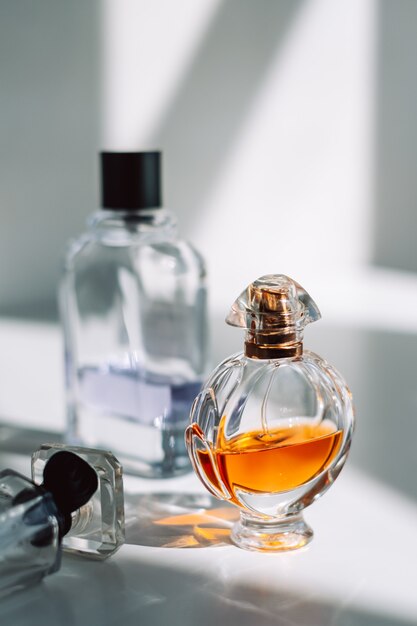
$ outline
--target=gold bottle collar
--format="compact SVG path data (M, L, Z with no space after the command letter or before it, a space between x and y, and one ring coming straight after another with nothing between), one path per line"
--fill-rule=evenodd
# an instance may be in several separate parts
M268 275L260 278L250 284L234 303L226 320L229 324L247 329L245 344L245 356L261 359L292 358L301 356L303 349L302 338L305 325L320 318L320 313L317 306L306 291L297 283L285 275Z

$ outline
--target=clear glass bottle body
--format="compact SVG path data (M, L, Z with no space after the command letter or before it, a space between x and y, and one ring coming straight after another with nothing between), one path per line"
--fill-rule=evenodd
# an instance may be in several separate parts
M327 490L340 472L349 450L353 427L353 411L351 394L340 374L318 355L306 350L301 356L264 360L249 358L242 353L231 357L219 365L196 400L191 415L191 424L187 430L187 443L195 470L206 487L217 497L228 500L241 509L241 519L233 530L232 539L242 547L259 550L284 550L302 547L312 538L312 531L302 518L302 510Z
M190 469L184 442L184 432L192 402L199 390L205 373L207 358L207 327L205 269L201 257L188 243L177 239L174 216L167 210L155 209L135 211L100 211L92 217L88 232L72 244L67 257L65 271L60 290L60 306L65 338L68 415L68 436L71 443L108 449L116 455L127 472L153 477L174 475Z
M59 570L61 552L60 552L59 529L57 518L57 510L51 495L38 488L30 481L12 470L5 470L0 473L0 595L16 590L37 582L45 576Z

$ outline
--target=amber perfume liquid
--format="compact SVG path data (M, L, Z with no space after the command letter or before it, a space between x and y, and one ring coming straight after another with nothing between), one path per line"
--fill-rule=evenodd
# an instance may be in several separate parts
M342 430L336 430L334 424L323 423L316 425L303 424L267 431L253 431L225 440L223 432L219 433L218 444L212 452L221 478L235 503L239 504L236 495L236 490L255 493L276 493L294 489L316 477L331 464L338 452L342 438ZM207 451L199 450L197 454L208 480L216 489L220 488L212 467Z

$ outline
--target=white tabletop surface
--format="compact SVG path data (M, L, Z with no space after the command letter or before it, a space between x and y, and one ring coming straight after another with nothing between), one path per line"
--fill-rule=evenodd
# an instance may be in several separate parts
M345 468L335 484L323 498L306 510L305 517L316 533L312 543L300 551L278 554L249 553L230 544L229 533L236 510L211 498L192 474L176 479L160 481L126 478L127 543L105 563L64 556L61 570L34 587L0 601L0 624L9 625L151 625L212 626L216 623L244 626L268 626L274 624L289 626L409 626L417 624L417 464L415 452L417 437L417 336L368 330L325 327L311 337L310 346L319 351L343 371L353 390L357 411L357 426L352 452ZM29 473L28 450L38 444L40 434L20 445L7 427L0 430L0 464Z

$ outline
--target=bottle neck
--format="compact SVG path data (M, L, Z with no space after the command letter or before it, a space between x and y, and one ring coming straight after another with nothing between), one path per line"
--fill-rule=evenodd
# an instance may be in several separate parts
M153 209L143 209L135 211L129 210L111 210L103 209L96 212L89 218L87 223L90 230L97 236L105 239L109 238L118 241L125 238L131 239L136 237L141 238L146 235L152 238L162 234L164 239L175 238L177 231L177 221L175 215L167 209L155 208Z
M273 332L270 331L264 332L257 330L248 329L245 339L244 348L244 353L246 357L257 359L263 359L294 358L302 356L303 352L303 333L299 330L294 330L284 329Z

